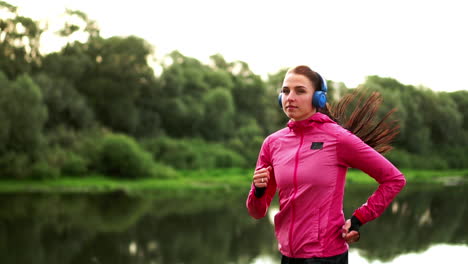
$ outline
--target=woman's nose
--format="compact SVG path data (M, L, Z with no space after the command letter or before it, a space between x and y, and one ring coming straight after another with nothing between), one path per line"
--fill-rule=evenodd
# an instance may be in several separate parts
M296 95L292 92L290 92L287 96L287 101L294 101L296 97Z

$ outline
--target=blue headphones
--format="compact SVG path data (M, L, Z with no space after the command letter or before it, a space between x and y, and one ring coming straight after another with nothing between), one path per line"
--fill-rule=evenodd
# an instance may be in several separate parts
M320 90L315 91L312 100L312 105L318 108L324 108L326 105L327 99L326 94L328 89L326 81L321 76L321 75L316 72L320 80L321 85ZM278 97L278 102L281 109L282 107L282 95L283 93L281 92Z

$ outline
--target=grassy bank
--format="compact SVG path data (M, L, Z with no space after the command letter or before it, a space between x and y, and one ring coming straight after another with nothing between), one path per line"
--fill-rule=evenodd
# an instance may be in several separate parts
M80 178L72 177L62 177L57 179L35 180L4 180L0 181L0 193L19 192L106 192L116 191L131 192L172 190L175 191L187 190L224 191L236 190L240 188L250 188L252 170L248 169L223 169L188 171L180 171L182 177L171 179L151 179L129 180L121 180L105 177L101 175L91 175L87 177ZM443 171L413 170L403 170L408 183L425 183L448 184L455 184L468 181L468 169L464 170L447 170ZM375 184L374 180L363 172L355 170L349 170L347 178L348 183L367 184Z
M406 179L408 183L441 183L448 184L446 183L467 182L468 180L468 169L458 170L421 170L401 169L402 173L404 174ZM375 183L375 180L366 174L361 171L352 169L348 171L347 178L348 182L357 183L366 183L370 184Z

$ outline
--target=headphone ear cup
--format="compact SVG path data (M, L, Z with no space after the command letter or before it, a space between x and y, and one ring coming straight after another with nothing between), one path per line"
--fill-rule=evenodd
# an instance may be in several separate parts
M326 105L327 100L326 93L327 92L321 91L315 91L313 97L312 102L313 106L317 107L318 108L324 108Z
M280 108L282 109L282 93L280 93L278 97L278 103Z

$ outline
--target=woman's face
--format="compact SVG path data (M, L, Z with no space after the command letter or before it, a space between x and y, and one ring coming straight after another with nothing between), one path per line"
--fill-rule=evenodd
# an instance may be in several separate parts
M304 120L308 118L316 112L315 108L312 104L312 100L313 94L315 90L311 81L306 77L304 75L292 73L287 73L283 82L282 93L282 104L283 110L288 117L293 120L296 121Z

